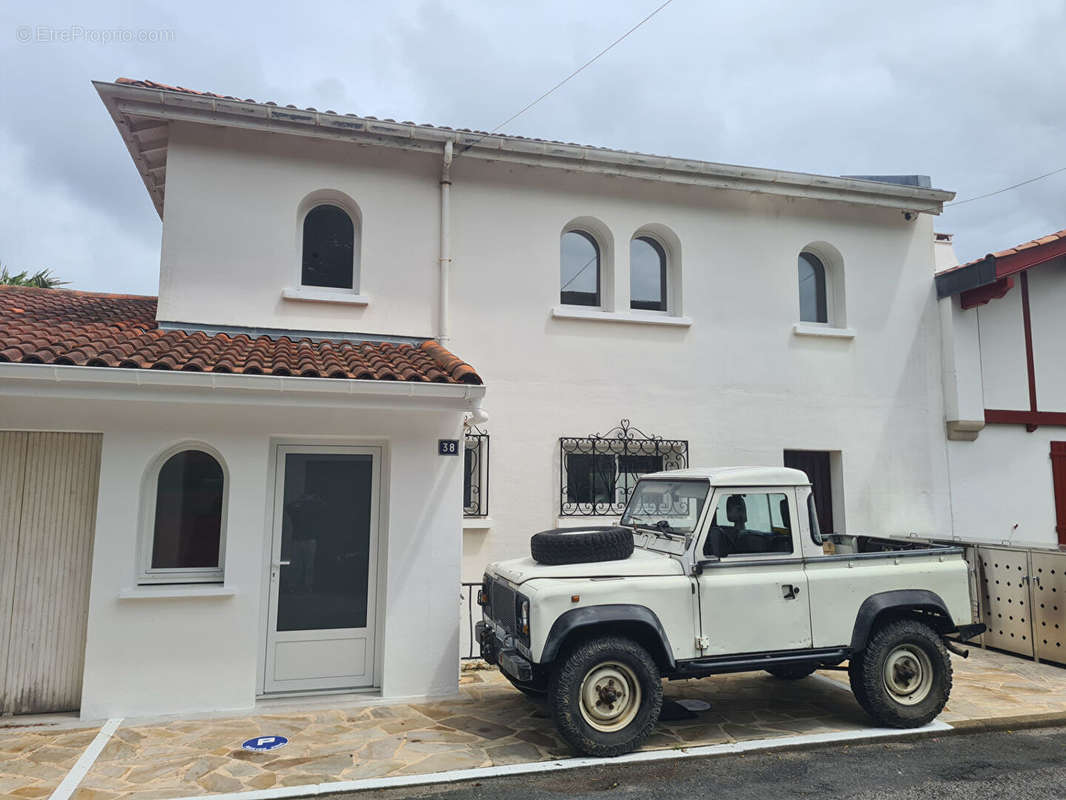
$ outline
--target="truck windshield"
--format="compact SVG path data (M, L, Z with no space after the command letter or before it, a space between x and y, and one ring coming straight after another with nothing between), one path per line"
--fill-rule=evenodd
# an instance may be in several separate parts
M632 494L620 521L621 525L657 531L668 534L689 534L693 532L698 521L709 492L709 484L704 481L657 479L641 479Z

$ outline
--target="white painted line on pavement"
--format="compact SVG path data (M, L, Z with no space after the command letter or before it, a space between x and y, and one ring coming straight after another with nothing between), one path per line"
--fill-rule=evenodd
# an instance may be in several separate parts
M525 774L551 772L585 767L692 758L697 757L766 751L803 745L876 740L897 738L919 732L932 733L951 730L951 725L937 720L921 728L904 730L887 728L867 728L858 730L799 735L676 749L639 751L612 758L579 757L557 760L466 769L432 773L340 781L220 794L184 797L173 800L272 800L375 789L386 789L474 780Z
M68 800L84 778L114 733L122 723L122 718L113 718L107 720L98 733L50 797L49 800Z

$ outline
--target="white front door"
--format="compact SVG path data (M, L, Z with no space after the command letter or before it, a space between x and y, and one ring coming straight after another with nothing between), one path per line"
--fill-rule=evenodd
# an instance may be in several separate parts
M375 612L378 541L381 448L374 447L318 446L278 446L276 460L276 478L271 557L269 615L265 672L265 692L361 688L374 685Z

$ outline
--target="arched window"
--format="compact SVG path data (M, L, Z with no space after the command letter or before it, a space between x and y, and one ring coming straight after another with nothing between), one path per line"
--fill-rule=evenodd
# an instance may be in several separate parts
M798 278L800 309L800 320L804 322L828 323L827 293L827 279L826 268L821 259L809 252L804 251L800 253L798 260Z
M601 257L600 248L595 238L590 234L581 230L570 230L563 233L561 239L561 303L570 305L601 306Z
M355 247L355 227L351 217L344 209L332 204L322 204L314 207L305 215L303 223L301 284L305 286L351 289L356 288L354 281Z
M667 278L667 256L664 248L659 242L649 236L638 236L631 240L630 257L630 306L634 309L664 311L668 309Z
M150 547L144 576L148 581L222 580L222 543L225 489L224 472L218 459L203 450L184 449L169 456L161 465L155 478Z

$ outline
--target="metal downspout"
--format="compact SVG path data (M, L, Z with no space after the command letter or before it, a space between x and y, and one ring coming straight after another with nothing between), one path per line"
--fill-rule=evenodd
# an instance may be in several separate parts
M449 140L444 143L443 157L440 184L441 195L440 200L439 287L439 318L438 341L445 347L450 338L449 298L451 257L450 252L450 190L452 182L450 172L453 156L453 141Z

